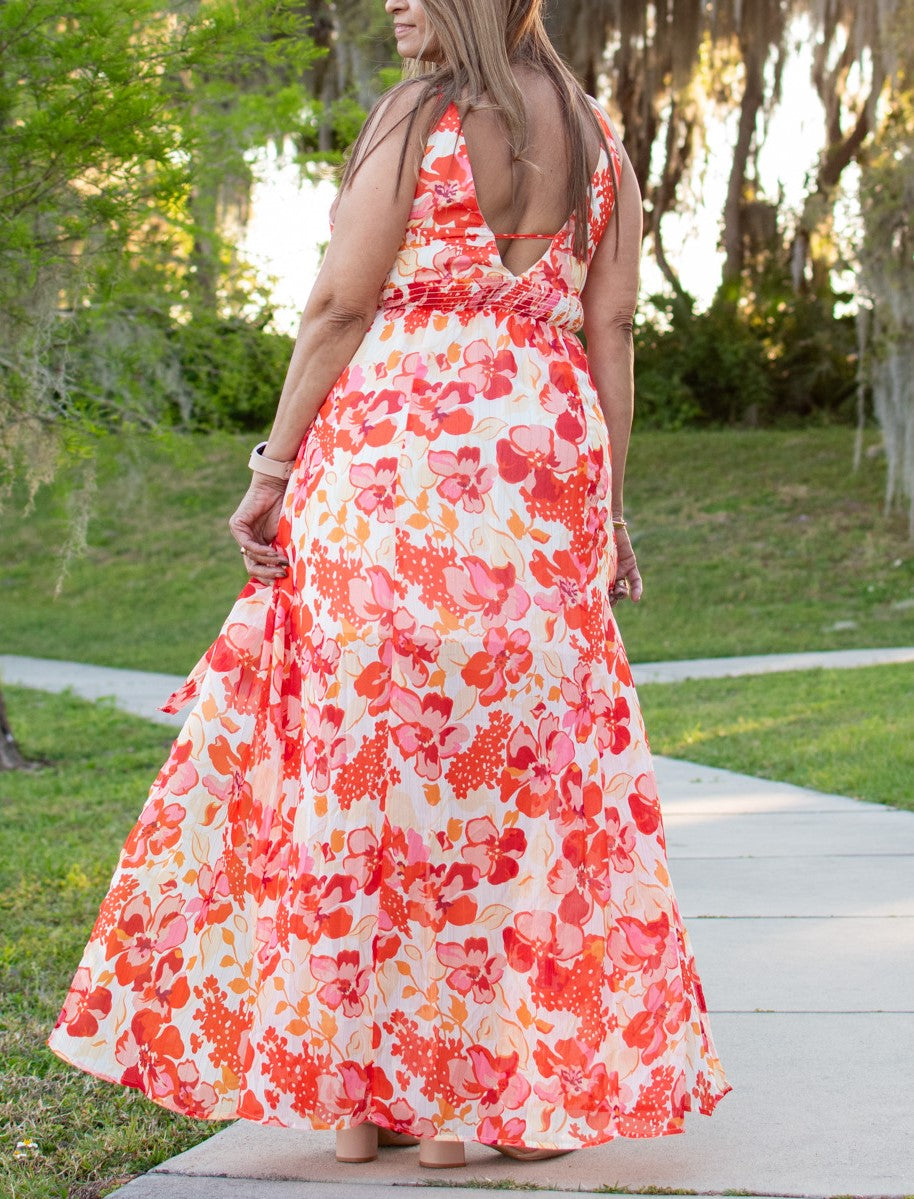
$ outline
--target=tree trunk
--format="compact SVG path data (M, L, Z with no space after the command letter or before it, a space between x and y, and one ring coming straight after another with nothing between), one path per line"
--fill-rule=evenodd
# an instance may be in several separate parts
M10 770L19 770L27 768L29 764L23 756L17 745L9 724L3 694L0 690L0 772Z
M745 75L745 86L741 105L738 136L734 152L724 216L724 248L726 256L723 277L724 284L732 284L740 279L744 264L745 247L744 226L744 192L748 164L756 131L758 115L764 101L764 85L763 72L765 47L743 43L743 56Z

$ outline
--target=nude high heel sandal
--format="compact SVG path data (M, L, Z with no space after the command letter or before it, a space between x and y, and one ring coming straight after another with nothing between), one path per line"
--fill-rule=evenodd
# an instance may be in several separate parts
M373 1161L377 1158L378 1142L378 1127L371 1123L366 1122L350 1128L337 1130L336 1135L336 1161L348 1163L361 1163Z
M463 1142L435 1137L422 1139L420 1144L419 1159L420 1166L431 1168L449 1168L462 1167L466 1165L465 1151Z

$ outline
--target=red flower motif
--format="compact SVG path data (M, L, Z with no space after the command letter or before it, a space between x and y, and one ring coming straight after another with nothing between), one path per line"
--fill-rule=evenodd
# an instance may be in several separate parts
M683 992L681 979L674 977L668 981L661 980L652 984L645 993L644 1006L623 1029L623 1038L629 1046L639 1049L642 1062L646 1065L657 1059L665 1047L668 1039L682 1024L689 1014L689 1003Z
M583 933L579 927L559 922L554 914L543 911L524 911L515 916L513 925L503 929L502 934L508 961L513 969L526 973L535 965L551 961L567 961L580 955L584 942Z
M135 990L141 990L151 978L155 959L183 942L187 934L187 922L182 913L183 900L176 895L166 896L152 912L148 894L142 893L131 898L123 907L118 922L108 934L105 955L107 960L114 959L116 978L122 986L130 986Z
M461 856L494 886L517 876L519 871L519 862L527 848L527 837L521 828L507 828L500 835L493 821L487 816L468 820L465 831L467 843L461 850Z
M194 931L199 932L208 924L220 924L227 920L233 907L229 901L231 893L230 883L224 870L218 863L215 871L208 863L204 863L197 872L196 883L199 895L188 901L184 910L187 917L194 917Z
M603 1128L608 1125L613 1105L618 1106L618 1073L610 1074L594 1048L578 1038L567 1038L556 1041L553 1049L541 1040L534 1051L534 1060L544 1081L534 1085L534 1091L541 1098L563 1110L572 1118L584 1118L591 1127Z
M91 973L87 967L80 966L73 979L62 1011L56 1024L65 1023L69 1035L76 1037L94 1036L98 1031L100 1019L108 1015L112 1005L112 998L109 989L103 986L91 987Z
M660 804L656 786L656 780L653 774L644 773L635 778L635 789L627 796L632 816L639 831L644 835L651 836L661 828L662 821Z
M169 794L165 792L152 796L143 809L124 846L124 865L136 866L149 859L158 857L178 843L182 834L182 823L186 815L186 810L181 804L168 802Z
M330 784L331 771L346 761L348 752L351 748L351 738L346 734L338 735L345 715L344 710L332 704L319 705L309 704L306 726L309 732L305 739L303 758L316 791L326 791Z
M570 739L559 727L559 717L551 714L540 721L536 735L522 723L511 736L507 751L507 765L502 777L501 798L504 803L512 798L518 810L531 817L542 816L558 799L558 785L563 772L574 758L574 748Z
M527 630L520 629L509 632L506 627L488 628L483 639L484 649L472 655L460 672L465 682L480 689L479 700L484 705L488 705L504 697L507 693L507 682L516 683L532 668L533 656L529 650L530 634Z
M607 855L607 834L602 830L591 838L582 831L572 832L563 839L562 854L551 868L547 877L549 889L563 897L559 905L559 918L570 924L586 924L593 912L594 902L608 904L611 892Z

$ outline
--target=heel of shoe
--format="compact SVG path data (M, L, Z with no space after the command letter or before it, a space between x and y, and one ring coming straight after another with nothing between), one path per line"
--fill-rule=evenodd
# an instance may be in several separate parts
M357 1126L336 1131L336 1161L348 1163L360 1163L373 1161L377 1158L378 1144L378 1129L376 1125L366 1122Z
M466 1166L465 1150L462 1142L453 1140L435 1138L422 1140L420 1146L419 1165L429 1168L452 1168Z

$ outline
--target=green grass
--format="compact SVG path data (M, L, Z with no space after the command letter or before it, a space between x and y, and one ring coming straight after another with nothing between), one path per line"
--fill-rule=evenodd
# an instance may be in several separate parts
M680 684L643 686L639 692L654 752L839 794L914 810L914 663L846 670L820 670L731 679L686 681Z
M94 1199L226 1126L187 1119L165 1111L135 1091L103 1082L65 1064L45 1045L111 879L120 851L171 741L170 730L116 712L106 705L8 688L7 697L24 752L49 764L39 771L0 774L0 1071L4 1080L0 1100L0 1194L9 1199ZM31 1137L40 1151L24 1163L13 1160L16 1142Z
M647 591L641 605L616 609L633 661L914 643L914 551L901 517L882 518L883 460L866 458L858 475L851 472L853 433L845 428L791 431L642 432L634 437L627 480L627 505ZM13 502L5 510L3 573L0 577L0 651L184 673L212 641L245 578L226 524L248 480L245 462L252 437L201 437L111 442L102 451L86 554L72 563L60 597L53 597L60 553L67 540L66 471L54 486L40 490L32 516L20 517Z

